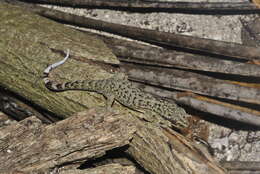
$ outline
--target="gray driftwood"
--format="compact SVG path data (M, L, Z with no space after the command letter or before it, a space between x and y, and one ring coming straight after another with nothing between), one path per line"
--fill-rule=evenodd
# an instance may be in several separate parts
M196 37L157 31L153 30L146 29L118 24L106 22L94 19L67 13L56 10L50 9L32 4L32 5L18 3L25 7L42 16L47 17L51 19L74 25L93 29L107 32L131 38L137 40L139 40L154 44L161 45L168 47L179 48L184 48L189 50L203 52L213 54L226 56L236 58L239 60L241 59L250 60L259 60L260 50L254 47L246 46L239 44L220 41L210 39L198 38Z
M139 9L146 10L154 11L181 12L185 12L189 11L190 13L209 12L207 11L220 12L232 12L236 13L243 12L251 12L252 13L257 12L257 7L251 3L247 2L242 3L238 2L201 2L175 2L167 1L163 2L157 1L130 1L124 0L120 1L116 0L105 1L99 0L79 0L72 2L69 0L38 0L37 3L51 4L58 5L67 6L80 7L84 7L88 8L88 7L111 8L123 8L127 10Z
M162 86L166 88L173 89L189 91L199 94L221 98L232 99L232 100L241 101L258 104L260 104L260 94L258 88L253 88L249 86L235 85L240 83L233 82L228 80L222 80L202 75L194 72L190 72L183 70L169 69L162 71L157 67L152 67L136 65L124 64L123 68L124 72L128 74L131 80L140 82L144 82L149 81L150 84L158 86Z
M200 174L207 173L227 173L208 154L188 139L168 128L165 120L158 116L154 117L136 112L115 103L113 109L118 111L118 116L123 116L125 121L115 123L115 127L111 126L117 117L110 117L103 113L107 118L101 119L98 114L94 117L81 118L86 121L80 121L79 116L69 118L61 122L44 127L38 120L27 120L3 129L1 135L1 153L6 154L8 158L1 154L1 169L12 169L29 171L41 169L48 170L52 167L57 167L61 164L66 164L97 157L103 154L105 150L128 143L130 135L126 133L118 140L114 139L114 144L105 149L105 144L96 145L106 141L107 134L117 129L119 134L130 125L135 125L136 129L127 151L141 166L151 173L162 174L168 174L177 173L181 174L196 173ZM69 117L74 113L94 107L104 105L105 99L98 94L84 91L70 91L58 93L52 92L46 89L41 80L42 73L46 66L63 58L66 49L71 49L71 59L51 75L58 80L87 79L99 79L111 77L112 68L105 63L117 64L118 61L102 41L46 19L25 11L17 7L3 3L0 3L0 22L5 25L0 25L0 53L0 86L18 96L35 108L41 108L41 110L63 118ZM12 152L21 152L16 157L18 161L11 166L10 160L13 154ZM99 129L104 132L99 136L95 128ZM153 123L159 119L163 126ZM92 155L83 150L92 149ZM30 151L28 144L34 146ZM76 61L83 59L85 63ZM73 136L75 131L78 136ZM45 152L53 152L49 155Z
M230 174L246 174L250 173L251 174L255 174L260 173L260 162L258 161L222 161L221 164L230 171Z
M253 125L258 126L260 125L260 121L259 117L260 113L259 111L244 107L217 100L207 97L195 94L191 92L181 92L183 93L165 90L164 90L160 88L153 86L144 85L139 83L136 83L137 86L144 89L144 91L151 93L155 95L160 96L177 101L177 103L183 104L189 106L193 108L201 111L210 113L228 119L234 120L245 123Z
M115 55L121 60L119 61L134 63L138 63L148 65L152 65L170 68L174 67L177 68L210 72L214 72L227 74L231 74L245 76L260 77L259 66L254 64L244 63L229 60L225 60L214 57L206 56L184 52L172 50L165 49L161 48L125 40L106 37L102 37L102 40L104 40L112 50Z

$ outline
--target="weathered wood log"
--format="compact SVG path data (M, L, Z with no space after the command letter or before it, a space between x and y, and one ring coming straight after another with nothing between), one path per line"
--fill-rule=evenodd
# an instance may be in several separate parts
M259 66L252 64L220 59L207 56L192 54L184 52L172 50L165 49L152 46L124 40L106 37L101 37L104 42L111 48L114 54L118 57L120 61L125 62L136 63L140 64L151 65L170 68L174 67L192 70L229 74L245 76L260 77L260 73Z
M93 37L87 36L74 30L69 29L61 25L38 16L32 14L12 5L1 3L0 10L0 22L6 24L0 26L1 34L0 49L1 53L0 58L0 86L18 95L26 101L30 102L32 106L37 106L63 118L68 117L73 113L81 111L94 106L100 106L105 101L103 97L98 94L82 91L70 91L58 93L52 92L47 90L41 81L36 81L41 77L43 70L49 64L61 59L64 55L64 52L68 47L71 51L71 59L63 66L55 71L52 75L57 79L67 80L78 79L100 79L112 76L110 73L111 67L104 63L114 64L119 63L101 41L97 40ZM225 170L220 167L207 153L202 151L194 144L184 137L172 131L167 127L168 123L158 116L152 117L148 114L143 114L124 107L116 103L113 107L121 114L130 111L132 116L125 116L124 118L129 124L137 126L136 134L134 134L128 150L129 154L149 172L159 174L171 174L175 172L181 174L193 172L200 173L207 171L210 173L225 173ZM40 161L32 166L40 168L47 165L56 166L55 164L63 164L66 160L72 162L72 156L74 153L63 154L54 164L49 160L48 156L43 155L48 162L44 163ZM17 164L14 166L24 166L27 160ZM85 156L78 151L74 157ZM85 64L74 59L84 59ZM50 130L55 127L55 124L48 126ZM65 144L59 144L61 147L66 146L66 141ZM60 153L55 151L52 153L57 155ZM40 134L37 128L34 132ZM160 124L153 124L159 120ZM83 143L84 139L77 141ZM31 141L28 138L23 141ZM20 149L24 143L20 143ZM60 126L63 122L56 124ZM33 169L31 168L24 168L27 170ZM42 149L38 149L40 154ZM11 168L8 164L6 168ZM162 124L163 128L159 125Z
M83 27L99 30L127 37L134 39L168 47L179 48L197 52L197 51L211 54L215 54L225 56L241 59L248 60L260 59L260 50L255 47L251 47L235 43L219 41L210 39L198 38L196 37L157 31L153 30L146 29L118 24L106 22L72 14L70 14L56 10L50 9L32 4L32 5L21 3L19 4L36 13L42 16L47 17L51 19L78 26Z
M0 90L0 110L9 116L18 121L22 120L26 118L34 115L38 118L44 123L51 123L58 120L54 120L56 119L52 117L47 117L49 116L45 113L44 112L44 116L35 109L34 109L27 104L18 100L13 96L5 90L1 90L1 87Z
M168 11L174 12L178 11L179 12L189 12L194 13L214 11L215 12L233 12L237 13L242 12L251 12L253 13L257 11L257 7L250 3L230 2L193 2L168 2L142 1L134 0L136 1L119 0L121 1L115 0L106 1L98 0L79 0L72 2L69 0L37 0L36 2L39 3L59 5L77 7L83 7L114 8L123 8L129 10L138 9L154 11L165 11L170 12ZM31 0L22 0L29 2L35 2Z
M61 166L67 163L85 160L91 158L101 156L108 150L128 144L135 131L135 127L125 120L123 118L128 116L113 113L105 112L99 109L93 109L81 112L69 118L51 125L45 126L35 117L28 118L16 124L0 129L0 137L1 141L0 148L0 173L15 170L25 171L23 172L45 170Z
M244 63L240 63L233 61L221 60L209 57L195 55L183 52L179 52L142 44L136 42L107 37L89 32L85 31L81 31L89 34L94 35L102 39L119 59L122 62L120 66L124 69L125 65L128 67L128 63L133 64L138 64L138 80L136 78L136 74L132 72L128 74L130 79L139 81L136 85L148 92L158 96L170 99L180 104L183 104L198 110L220 116L229 119L257 126L260 126L260 112L254 109L232 104L203 96L198 95L190 92L179 92L172 90L160 89L164 85L161 83L154 83L154 79L146 78L147 75L139 74L139 71L145 72L146 66L145 65L160 67L160 72L167 74L168 72L168 68L175 68L174 72L182 72L182 70L175 69L178 68L193 70L197 70L197 72L206 71L222 73L225 73L225 79L231 79L235 77L229 75L229 74L244 75L250 76L250 78L257 80L253 76L258 76L260 72L258 65ZM220 80L224 84L233 84L229 87L238 86L247 87L257 92L259 84L255 83L243 83L232 81ZM190 73L191 77L195 78L199 82L204 83L203 75L194 73ZM189 88L189 84L181 86L176 80L174 86L185 91ZM216 78L205 78L209 79L207 83L215 85ZM212 90L212 93L205 94L213 97L215 93ZM165 78L162 76L156 76L158 80ZM156 70L150 69L151 74L157 72ZM209 85L204 85L204 89L208 88ZM174 73L174 78L179 73ZM241 76L237 76L238 80L239 80ZM222 90L227 91L227 87ZM153 84L153 86L149 86L149 84ZM229 96L222 96L225 98ZM209 72L208 76L211 77ZM239 94L239 92L233 92ZM141 79L146 81L139 80Z
M258 161L224 161L222 162L221 162L223 166L229 170L230 172L230 174L246 174L250 173L251 174L255 174L260 173L260 162Z
M188 173L225 173L224 170L215 165L209 154L204 151L202 147L197 147L179 134L175 132L168 128L162 128L155 125L149 123L145 124L141 120L136 120L135 123L138 128L133 138L127 151L131 156L134 156L138 163L151 173L160 174L166 174L179 173L177 174ZM204 164L208 164L206 168ZM150 161L147 164L147 159ZM168 164L171 163L171 165Z
M100 166L95 168L83 170L73 169L67 170L63 170L59 171L59 174L137 174L136 172L136 168L133 166L123 166L119 164L107 164L109 165Z
M149 57L156 57L156 55L161 54L164 56L168 57L172 56L173 51L169 51L163 52L159 49L154 48L155 54L147 56L142 51L151 47L148 46L141 46L141 54L135 51L134 52L135 60L121 58L121 60L126 61L144 63L155 65L159 64L163 66L167 66L174 67L172 66L191 69L217 72L224 73L229 73L238 75L254 76L258 76L258 66L256 65L234 62L236 61L228 61L224 60L212 59L211 63L209 63L210 58L199 57L199 60L193 61L191 62L197 62L193 64L189 63L189 61L194 60L194 56L189 55L191 54L185 54L189 57L182 56L181 60L177 59L173 59L169 58L170 59L161 62L160 56L158 59L146 58ZM252 84L242 83L238 83L230 81L217 81L219 84L223 83L228 87L223 87L222 92L222 94L217 94L213 91L208 90L208 92L200 90L200 94L201 93L211 96L231 99L234 100L238 99L242 101L253 103L258 103L258 99L253 95L258 93L258 85ZM175 81L177 86L182 89L186 89L189 84L178 84L183 82L179 81ZM245 94L250 95L251 92L247 93L247 92L240 93L241 89L245 89L245 91L252 90L254 94L250 96L240 96ZM126 47L123 47L124 52L124 56L129 56L133 55L133 51L126 52ZM38 12L43 15L43 14L48 13L48 15L53 16L51 13L52 11L40 8L44 12ZM201 79L203 84L204 78L200 78L201 76L194 73L190 73L194 78ZM115 53L115 54L119 55L123 52L119 51L115 51L115 50L119 48L115 46L110 48L114 48ZM125 45L123 41L119 43L113 40L108 41L108 42L112 41L114 44L121 45ZM231 90L237 95L226 95ZM194 92L196 92L196 84L193 89L190 89ZM215 85L215 80L211 80L212 84ZM136 49L136 46L132 45L132 49ZM62 17L62 12L58 12ZM125 43L128 44L128 50L130 43ZM214 61L214 67L212 65ZM207 87L205 88L212 89Z
M140 83L136 83L136 85L143 89L143 90L152 94L176 101L179 104L185 105L193 108L200 111L210 113L214 115L216 115L226 119L235 120L239 122L248 124L260 127L260 112L256 110L232 104L226 102L220 101L203 96L199 95L189 92L179 92L166 90L153 86L144 85Z
M1 36L0 47L1 54L0 57L0 86L5 89L17 94L25 99L29 103L33 103L51 112L63 117L67 116L78 111L82 111L90 107L95 105L102 100L103 97L99 95L90 95L86 92L73 93L67 92L57 94L46 89L42 81L43 70L50 64L62 59L64 56L63 52L67 49L72 50L71 57L76 58L82 58L86 59L88 63L81 63L77 65L76 61L72 59L66 64L59 69L58 76L64 79L70 79L61 76L68 73L71 78L85 79L90 78L105 78L109 73L99 67L102 65L92 64L93 60L101 62L116 64L120 63L111 52L104 44L101 40L97 40L95 37L86 35L75 30L66 28L61 25L41 17L27 13L22 12L18 7L7 5L3 3L0 7L0 21L6 24L1 26L0 38ZM55 108L55 105L61 105Z
M189 91L214 97L230 99L238 101L242 101L251 103L260 104L260 95L258 86L256 83L256 87L250 86L236 85L240 82L234 82L227 80L222 80L214 78L201 75L197 73L182 70L170 69L166 69L165 71L161 71L161 69L157 67L153 67L136 65L126 64L125 63L121 66L123 71L127 74L131 80L139 82L144 82L144 83L148 82L153 85L160 86L167 88L181 90Z
M17 122L17 121L12 119L7 115L4 113L0 111L0 127L8 126L9 125Z
M256 47L260 47L260 37L259 33L260 29L260 18L256 18L252 21L246 22L245 20L241 19L240 18L241 25L242 23L241 36L241 40L243 44ZM260 4L260 1L259 2ZM259 66L259 63L258 64Z
M33 172L48 171L56 167L75 162L79 162L88 159L102 155L107 150L124 145L129 143L129 139L133 136L128 152L138 160L140 164L144 165L149 170L153 169L151 172L161 174L170 174L174 172L183 173L195 172L200 173L205 170L211 173L224 173L223 170L213 165L213 160L205 156L201 155L203 151L201 151L187 141L182 137L169 129L163 129L151 124L145 125L141 120L130 119L125 115L108 113L101 110L93 109L78 113L71 117L52 125L44 126L36 117L28 118L18 123L0 129L1 140L0 149L0 172L4 173L12 171ZM183 165L187 162L194 167ZM172 163L176 165L168 165ZM211 166L209 169L207 165ZM132 124L136 124L134 127Z

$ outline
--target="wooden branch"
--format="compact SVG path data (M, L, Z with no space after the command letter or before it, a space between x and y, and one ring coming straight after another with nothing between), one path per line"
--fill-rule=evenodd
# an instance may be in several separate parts
M254 5L250 3L228 2L199 2L201 3L195 2L165 2L145 1L141 1L133 0L135 1L119 0L121 1L115 0L106 1L98 0L79 0L72 2L69 0L39 0L35 1L29 0L22 0L28 2L50 4L66 6L77 7L81 7L116 8L121 8L129 10L138 9L154 11L181 12L186 12L195 13L208 11L223 12L238 12L236 13L243 12L256 12L258 8Z
M153 85L172 89L176 89L184 91L190 91L196 93L214 97L230 99L238 101L250 102L251 103L260 104L260 95L258 87L248 86L248 87L233 83L232 81L225 80L221 80L201 75L196 73L178 70L172 69L166 69L162 70L162 69L156 67L152 67L136 65L132 65L123 63L121 66L123 71L127 74L131 80L139 82L146 83Z
M28 110L26 110L18 104L11 98L4 93L3 94L0 90L0 110L5 113L11 116L16 120L21 120L30 116L32 116L32 112L31 112Z
M154 66L172 68L176 67L195 70L203 70L207 71L227 73L226 78L228 78L228 74L247 75L256 76L260 73L259 66L245 63L239 63L232 61L220 60L202 56L194 55L187 53L174 51L146 45L135 42L119 39L107 37L85 31L82 31L96 36L104 41L112 50L114 54L118 56L119 60L126 63L131 63ZM145 91L161 97L165 97L171 99L180 104L186 105L198 110L216 115L228 119L234 120L251 125L260 126L259 118L260 112L256 110L236 105L235 105L201 96L190 92L178 92L170 91L153 86L145 85L138 83L136 85ZM151 83L149 79L146 79L145 83L147 84ZM250 84L244 85L250 87ZM162 72L164 68L160 68ZM211 82L215 84L215 80ZM143 67L140 70L147 68ZM162 86L159 83L158 86ZM241 68L234 68L239 67Z
M169 99L173 100L179 104L181 104L186 105L195 109L203 112L207 112L224 118L238 121L244 123L256 126L260 126L260 113L259 111L240 106L227 103L212 99L202 96L188 92L189 93L183 92L177 92L165 90L162 89L157 87L145 85L144 84L136 83L137 86L141 88L145 91L152 94Z
M51 117L47 117L50 116L45 112L46 113L42 113L38 111L32 107L13 96L13 94L8 91L5 90L0 88L0 110L5 113L9 116L18 121L22 120L33 115L40 119L43 123L50 123L56 121L58 120L56 119Z
M250 125L254 125L255 127L259 127L260 125L260 113L259 111L240 106L232 104L231 104L206 97L193 94L185 94L184 92L183 96L181 93L179 96L179 101L183 104L187 105L188 106L192 106L197 109L199 108L199 110L203 112L208 111L208 112L218 116L226 118L226 119L238 121L242 123L245 123ZM191 96L193 97L188 97Z
M202 155L205 153L192 144L183 137L168 129L162 129L150 123L143 124L143 121L125 115L106 113L96 109L92 109L86 112L85 111L52 125L44 126L35 117L27 119L19 123L0 129L1 136L0 153L1 168L0 172L18 171L29 172L45 171L67 163L78 162L95 157L99 156L107 150L127 144L129 139L133 136L128 153L141 163L145 168L153 173L164 174L170 174L178 171L179 174L187 173L187 171L193 171L197 173L203 173L204 170L208 170L211 173L225 173L224 170L217 166L211 157ZM184 165L188 161L189 165ZM133 124L138 126L134 128Z
M119 164L109 164L107 165L101 166L90 169L82 170L75 169L67 170L62 170L58 173L61 174L136 174L136 168L132 166L123 166Z
M50 18L54 20L61 21L70 24L94 29L116 34L138 40L140 40L151 43L173 47L185 48L191 50L199 51L214 54L228 56L241 59L251 60L256 59L260 59L260 50L257 48L234 43L220 41L208 39L199 38L195 37L176 34L145 29L118 24L106 22L72 14L65 13L60 11L37 6L33 5L23 4L25 6L30 10L42 16Z
M102 96L95 94L91 95L87 92L80 92L76 94L68 92L60 93L51 92L45 87L42 80L43 70L50 64L56 62L64 58L64 53L67 49L71 49L71 59L63 66L53 73L54 77L65 80L80 79L100 79L109 77L109 73L105 69L101 68L104 63L118 64L119 62L112 53L101 40L97 40L95 37L84 34L72 29L67 28L62 25L31 13L23 11L24 9L3 3L0 4L0 21L6 24L0 26L1 30L0 35L1 39L0 50L0 86L7 91L10 91L18 96L31 105L49 113L54 113L58 116L63 118L73 113L87 109L105 101ZM85 59L85 63L77 64L74 58L81 59ZM93 60L101 62L94 65ZM73 70L77 67L77 72ZM69 73L69 76L64 75ZM16 22L18 21L25 21L23 22Z
M260 162L256 161L249 161L251 162L243 161L224 161L222 162L221 162L224 167L230 171L230 174L248 174L248 173L252 174L256 174L260 172Z
M108 150L128 144L135 131L135 127L122 118L126 117L126 115L122 115L113 113L108 113L98 109L93 109L76 114L69 118L52 125L44 126L35 117L27 119L19 123L0 129L1 136L0 155L0 171L1 173L14 170L29 171L35 171L54 168L63 164L93 158L104 154Z
M99 37L111 48L114 54L118 57L120 61L125 62L135 63L148 65L152 65L166 67L174 67L195 70L221 73L239 75L260 77L259 65L249 64L245 63L241 63L233 61L214 58L207 56L197 55L178 51L170 50L142 44L125 40L106 37Z
M160 128L154 125L150 124L143 124L143 122L139 120L135 120L135 124L138 128L127 152L132 156L134 156L138 163L151 173L162 174L169 174L176 173L181 174L196 173L200 173L204 174L206 170L209 173L219 173L217 174L225 173L225 170L214 164L213 159L204 151L197 147L189 141L180 135L173 131L167 128ZM139 153L142 152L142 155Z
M23 3L17 3L25 7L29 10L34 12L42 16L47 17L51 19L78 26L90 28L116 34L134 39L156 44L162 45L170 47L174 47L183 48L194 51L198 51L207 53L220 55L233 57L236 58L248 60L260 59L260 49L239 44L220 41L208 39L199 38L195 37L176 34L145 29L118 24L111 23L80 16L42 7L35 5L31 5Z

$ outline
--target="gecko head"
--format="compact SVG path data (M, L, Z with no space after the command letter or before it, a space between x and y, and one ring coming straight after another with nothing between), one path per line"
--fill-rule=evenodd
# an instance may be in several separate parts
M173 123L176 127L181 129L183 128L187 128L189 125L189 121L188 117L190 117L185 111L183 108L179 107L175 107L174 109L168 109L168 110L164 115L166 118L167 119Z

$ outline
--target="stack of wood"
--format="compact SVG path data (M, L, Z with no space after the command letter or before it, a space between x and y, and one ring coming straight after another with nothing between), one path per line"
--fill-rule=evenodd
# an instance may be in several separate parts
M211 115L218 116L223 120L227 119L258 127L260 126L260 112L258 108L260 104L259 79L260 75L259 62L260 48L253 47L237 44L166 33L104 22L16 1L0 1L0 19L1 23L0 32L1 41L0 46L0 108L20 121L0 129L0 173L39 173L44 172L77 173L143 173L147 172L159 174L184 173L227 173L205 150L188 138L172 130L167 123L162 127L155 123L157 118L150 118L144 114L133 111L118 104L114 105L115 111L108 112L98 107L104 104L104 98L100 95L82 91L71 91L60 93L55 93L47 90L41 80L43 71L47 65L62 59L67 48L73 51L69 63L54 71L53 78L65 80L80 79L101 79L111 77L111 71L123 71L141 88L148 92L174 101L187 108L190 114L200 116L209 120ZM41 16L65 23L104 31L147 42L154 45L143 44L86 33L64 26ZM249 3L248 7L240 10L255 11L259 10ZM67 1L60 0L54 3L66 3L70 5ZM74 2L73 6L78 5Z

